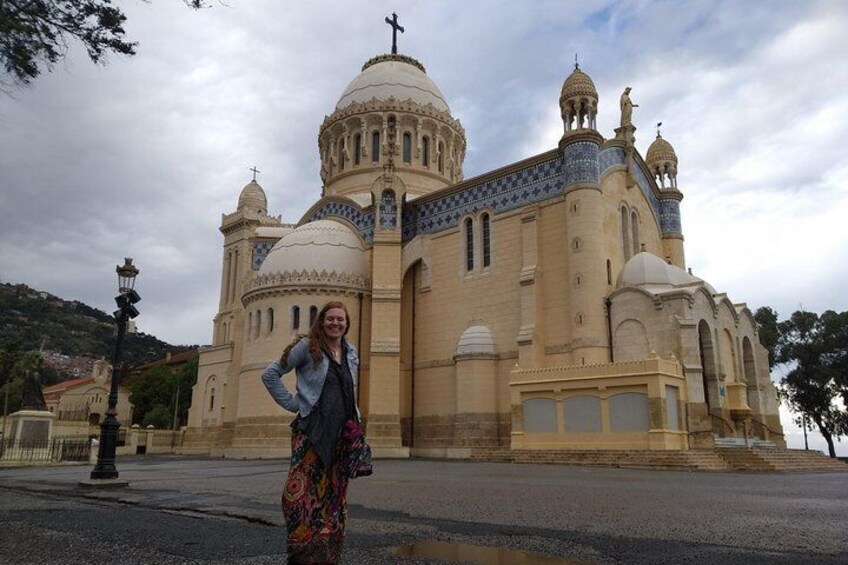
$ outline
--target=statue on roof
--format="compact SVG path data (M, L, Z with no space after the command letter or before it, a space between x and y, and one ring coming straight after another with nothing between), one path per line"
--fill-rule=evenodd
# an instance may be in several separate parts
M621 116L620 127L624 128L632 126L632 109L639 106L631 101L629 94L631 91L631 87L627 86L621 96L620 101Z

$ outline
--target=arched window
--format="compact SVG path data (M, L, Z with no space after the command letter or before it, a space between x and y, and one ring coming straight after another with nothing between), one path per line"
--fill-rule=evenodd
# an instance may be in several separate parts
M374 131L372 135L372 144L371 153L373 162L380 162L380 132Z
M254 335L254 339L256 339L260 336L260 332L262 319L262 311L257 309L255 319Z
M482 224L482 241L483 263L483 268L488 268L491 263L491 247L490 224L490 217L488 213L484 213L481 218Z
M612 284L611 262L608 258L607 258L606 264L607 280L607 284L610 285Z
M267 326L268 326L266 334L269 335L273 332L274 328L274 312L273 308L267 308L267 319L268 317Z
M631 225L632 235L633 255L637 254L641 251L640 247L639 228L639 224L638 215L634 209L631 213Z
M248 318L248 323L246 329L246 333L248 340L252 340L253 318L253 312L250 312Z
M345 159L344 150L344 144L342 138L338 142L338 170L343 172L344 168L344 163Z
M425 136L422 140L422 165L425 167L429 167L430 161L430 142L429 137Z
M630 243L629 217L628 210L622 205L621 212L621 227L623 251L625 261L630 258L632 249Z
M354 145L353 149L354 153L354 165L360 165L361 141L361 137L359 133L354 136Z
M404 133L402 140L402 157L404 163L411 164L411 137L409 133Z
M300 327L300 310L299 306L293 306L291 311L292 317L292 330L298 330Z
M473 271L474 267L474 249L473 222L471 218L467 218L465 221L466 241L466 270L469 272Z
M310 327L314 324L317 319L318 315L318 310L317 306L312 305L314 306L310 306Z
M444 173L444 144L441 142L439 142L438 147L438 169L439 173Z
M215 400L215 389L211 387L210 394L209 411L213 411L214 410Z

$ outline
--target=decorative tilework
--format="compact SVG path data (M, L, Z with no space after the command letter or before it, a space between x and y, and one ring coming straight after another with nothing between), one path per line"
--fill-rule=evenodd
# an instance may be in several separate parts
M506 175L470 186L459 192L447 194L441 198L420 203L413 202L405 206L403 212L403 240L407 241L419 234L439 232L457 226L460 218L466 214L474 214L486 206L496 213L500 213L552 198L561 194L565 179L565 169L562 156L558 156L549 160Z
M577 183L598 183L600 176L598 155L599 149L597 144L587 141L579 141L567 145L564 149L565 186Z
M636 166L634 170L634 177L640 189L649 203L660 222L660 226L663 234L673 234L678 235L682 234L681 222L678 201L671 199L659 200L652 189L652 182L646 176L641 167ZM619 147L612 147L601 151L599 157L600 169L602 173L614 165L625 165L625 151Z
M665 199L660 201L661 209L660 217L663 234L669 234L682 235L682 230L679 206L679 201L672 199Z
M259 270L262 264L275 243L271 241L258 241L253 243L251 265L252 270Z
M309 217L308 222L320 220L328 217L335 216L343 218L347 220L357 228L365 241L369 244L373 241L374 219L374 212L363 213L359 208L347 203L330 201L320 207Z

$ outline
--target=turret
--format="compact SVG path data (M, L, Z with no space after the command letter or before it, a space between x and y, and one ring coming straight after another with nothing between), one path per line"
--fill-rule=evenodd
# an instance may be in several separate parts
M564 81L559 102L566 136L571 131L588 129L597 130L596 122L598 105L598 93L592 80L587 74L580 70L579 65L575 62L575 69Z
M662 209L662 230L663 248L666 261L681 268L685 268L685 259L680 212L680 203L684 195L678 190L677 179L678 160L672 145L661 136L658 123L657 136L646 153L645 162L648 168L660 187L660 201Z

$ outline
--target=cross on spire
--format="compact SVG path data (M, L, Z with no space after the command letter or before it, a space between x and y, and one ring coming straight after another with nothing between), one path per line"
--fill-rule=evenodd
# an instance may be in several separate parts
M660 130L661 125L662 127L662 122L658 122L656 125L657 131L657 136L658 138L661 137Z
M386 17L384 21L392 27L392 54L397 54L397 30L404 34L404 28L398 24L398 18L397 14L393 12L392 14L392 18Z
M253 172L253 182L257 181L256 180L256 174L260 172L254 165L253 167L249 169L249 170Z
M575 70L579 70L578 55L575 51L574 62L575 60Z

